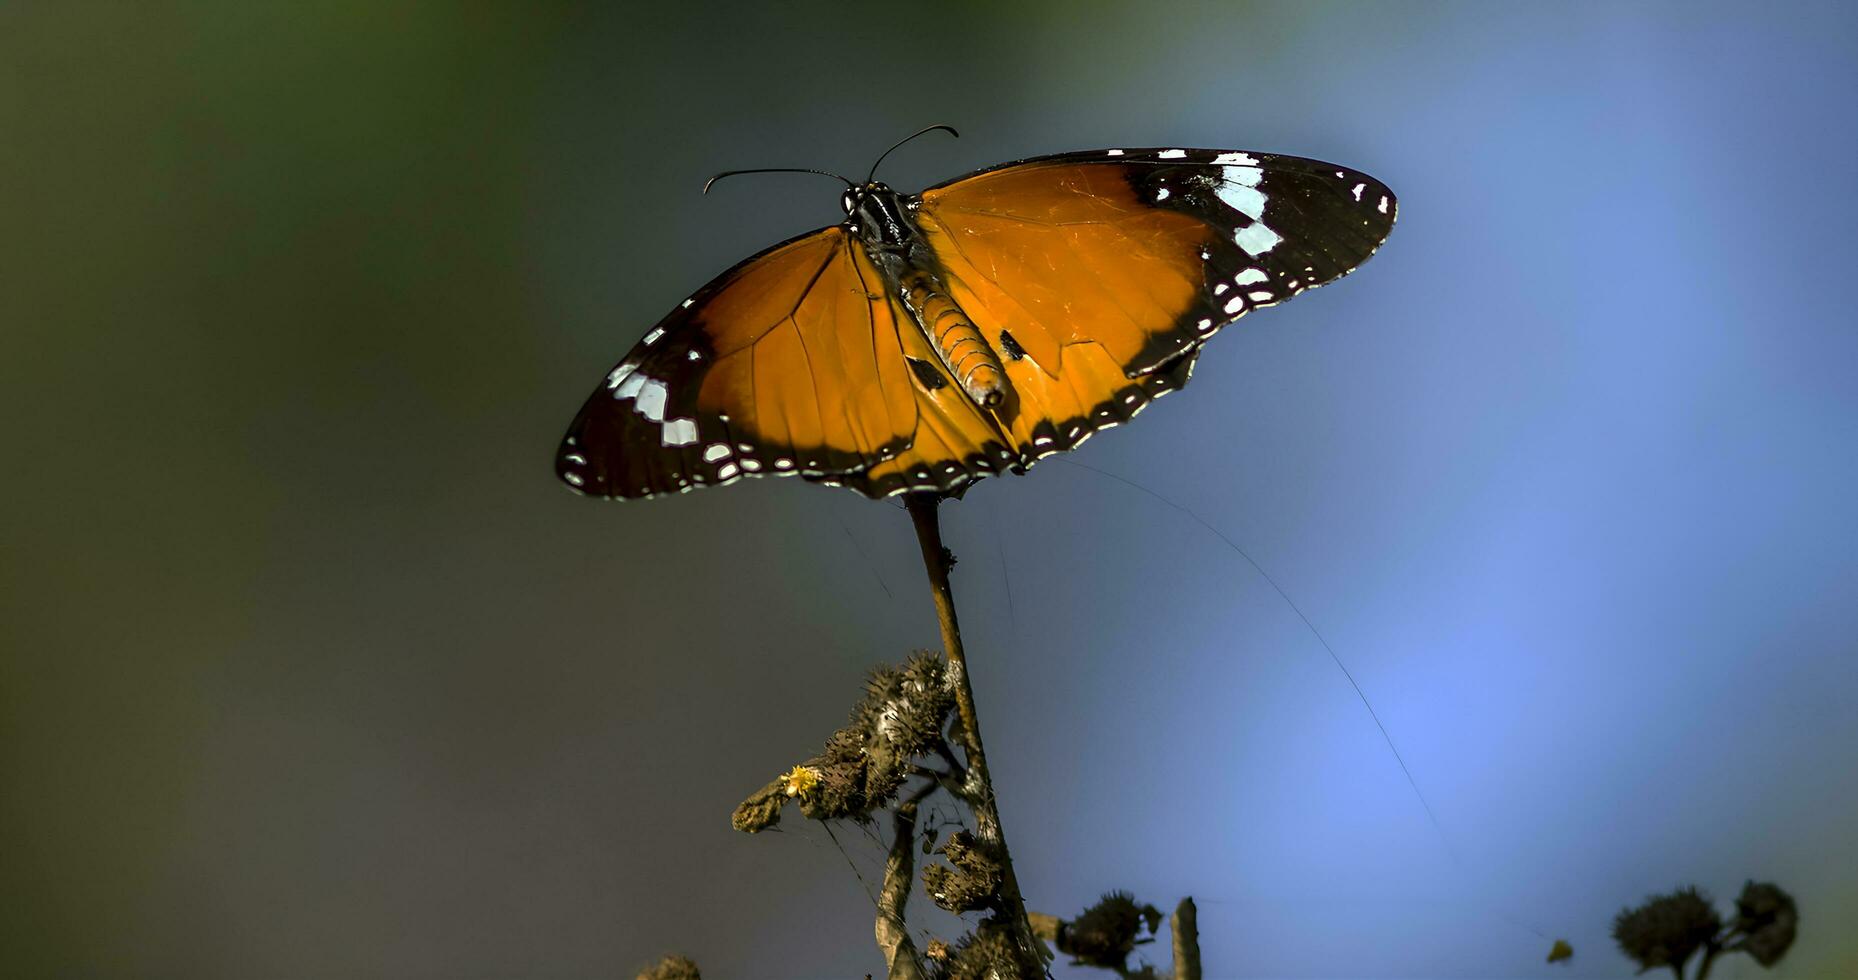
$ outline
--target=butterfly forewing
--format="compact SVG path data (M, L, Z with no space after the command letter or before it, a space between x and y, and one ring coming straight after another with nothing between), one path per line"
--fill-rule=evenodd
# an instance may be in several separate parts
M884 300L877 272L841 228L828 228L774 247L719 276L652 328L585 403L557 454L557 472L573 489L609 497L644 497L730 482L745 476L798 474L812 476L861 473L909 447L917 425L912 376L902 353L894 307Z
M1217 330L1253 309L1271 305L1346 274L1372 254L1390 231L1397 210L1393 195L1379 181L1347 168L1294 157L1220 150L1153 149L1096 151L1036 159L981 172L923 192L918 220L943 263L957 299L983 328L1001 332L999 347L1024 351L1024 358L1005 362L1017 399L1002 411L1019 465L1077 444L1094 431L1125 421L1155 397L1185 383L1199 346Z

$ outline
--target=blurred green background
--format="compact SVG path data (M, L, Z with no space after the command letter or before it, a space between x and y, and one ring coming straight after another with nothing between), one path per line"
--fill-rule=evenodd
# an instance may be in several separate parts
M905 189L1021 155L1116 145L1233 146L1331 158L1375 173L1402 194L1402 226L1357 278L1253 319L1212 345L1192 388L1077 456L1183 502L1248 546L1323 627L1399 739L1451 843L1431 827L1353 694L1279 598L1203 528L1117 483L1062 464L982 486L946 515L1005 817L1034 906L1063 914L1118 886L1162 905L1198 896L1211 976L1626 976L1605 929L1618 907L1693 879L1726 899L1749 877L1776 879L1801 899L1805 931L1779 977L1858 975L1858 720L1851 637L1858 626L1858 351L1848 313L1856 28L1846 5L954 4L0 3L0 429L9 458L0 566L1 962L16 977L618 977L675 948L719 978L858 976L877 969L868 901L833 843L810 827L751 840L728 829L728 809L836 726L865 666L935 642L906 520L890 507L785 480L624 507L569 496L549 473L553 447L586 392L653 321L705 278L765 244L837 218L837 190L816 178L747 177L697 196L708 173L753 165L856 170L902 134L945 121L965 138L921 140L885 166ZM1541 963L1555 935L1575 940L1572 968ZM868 880L877 846L840 834Z

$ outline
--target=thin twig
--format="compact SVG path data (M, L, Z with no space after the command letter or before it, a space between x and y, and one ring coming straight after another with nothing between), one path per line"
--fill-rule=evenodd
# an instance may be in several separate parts
M1004 837L986 762L949 577L954 557L942 544L937 510L942 497L935 493L906 493L905 504L913 520L931 588L945 651L956 681L956 697L970 784L976 789L970 803L976 819L976 836L997 846L1003 870L1000 892L1006 923L1031 963L1044 964L1048 952L1033 934Z
M885 957L888 980L924 980L925 976L905 919L905 907L914 878L914 845L915 818L920 801L934 791L937 783L931 782L920 787L907 798L899 802L893 810L893 838L886 861L884 877L877 902L876 940Z

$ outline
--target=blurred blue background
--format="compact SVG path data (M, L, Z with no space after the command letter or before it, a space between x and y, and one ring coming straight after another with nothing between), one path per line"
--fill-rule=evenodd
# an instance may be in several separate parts
M839 725L867 667L936 641L909 521L893 506L786 480L621 506L571 497L549 472L555 440L601 374L673 303L740 256L838 216L836 188L813 177L747 177L697 195L708 173L757 165L858 170L898 136L943 121L965 136L918 141L885 166L904 189L1023 155L1121 144L1280 150L1362 167L1401 194L1401 225L1356 277L1244 321L1209 346L1191 387L1074 456L1189 508L1249 551L1322 630L1372 700L1439 817L1435 830L1353 690L1285 601L1215 534L1139 489L1057 459L943 508L1005 824L1033 907L1067 915L1113 887L1165 906L1196 896L1210 977L1620 977L1633 970L1606 935L1620 907L1690 881L1727 901L1750 876L1791 889L1804 912L1800 941L1773 976L1858 976L1858 339L1853 320L1858 13L1848 4L1005 4L904 5L24 4L0 6L0 394L9 467L0 577L0 706L7 975L119 977L623 977L666 950L689 952L713 978L855 977L879 969L868 898L833 842L813 826L750 838L728 828L729 809ZM873 884L878 846L842 829L844 850ZM1572 965L1543 964L1552 937L1573 940ZM1714 977L1767 975L1735 956Z

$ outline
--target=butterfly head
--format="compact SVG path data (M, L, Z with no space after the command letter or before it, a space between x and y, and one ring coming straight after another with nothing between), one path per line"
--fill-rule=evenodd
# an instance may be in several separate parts
M917 237L912 223L905 215L911 208L911 202L882 182L869 181L864 184L848 188L842 196L841 205L847 215L846 227L868 243L882 247L899 248L912 244Z

